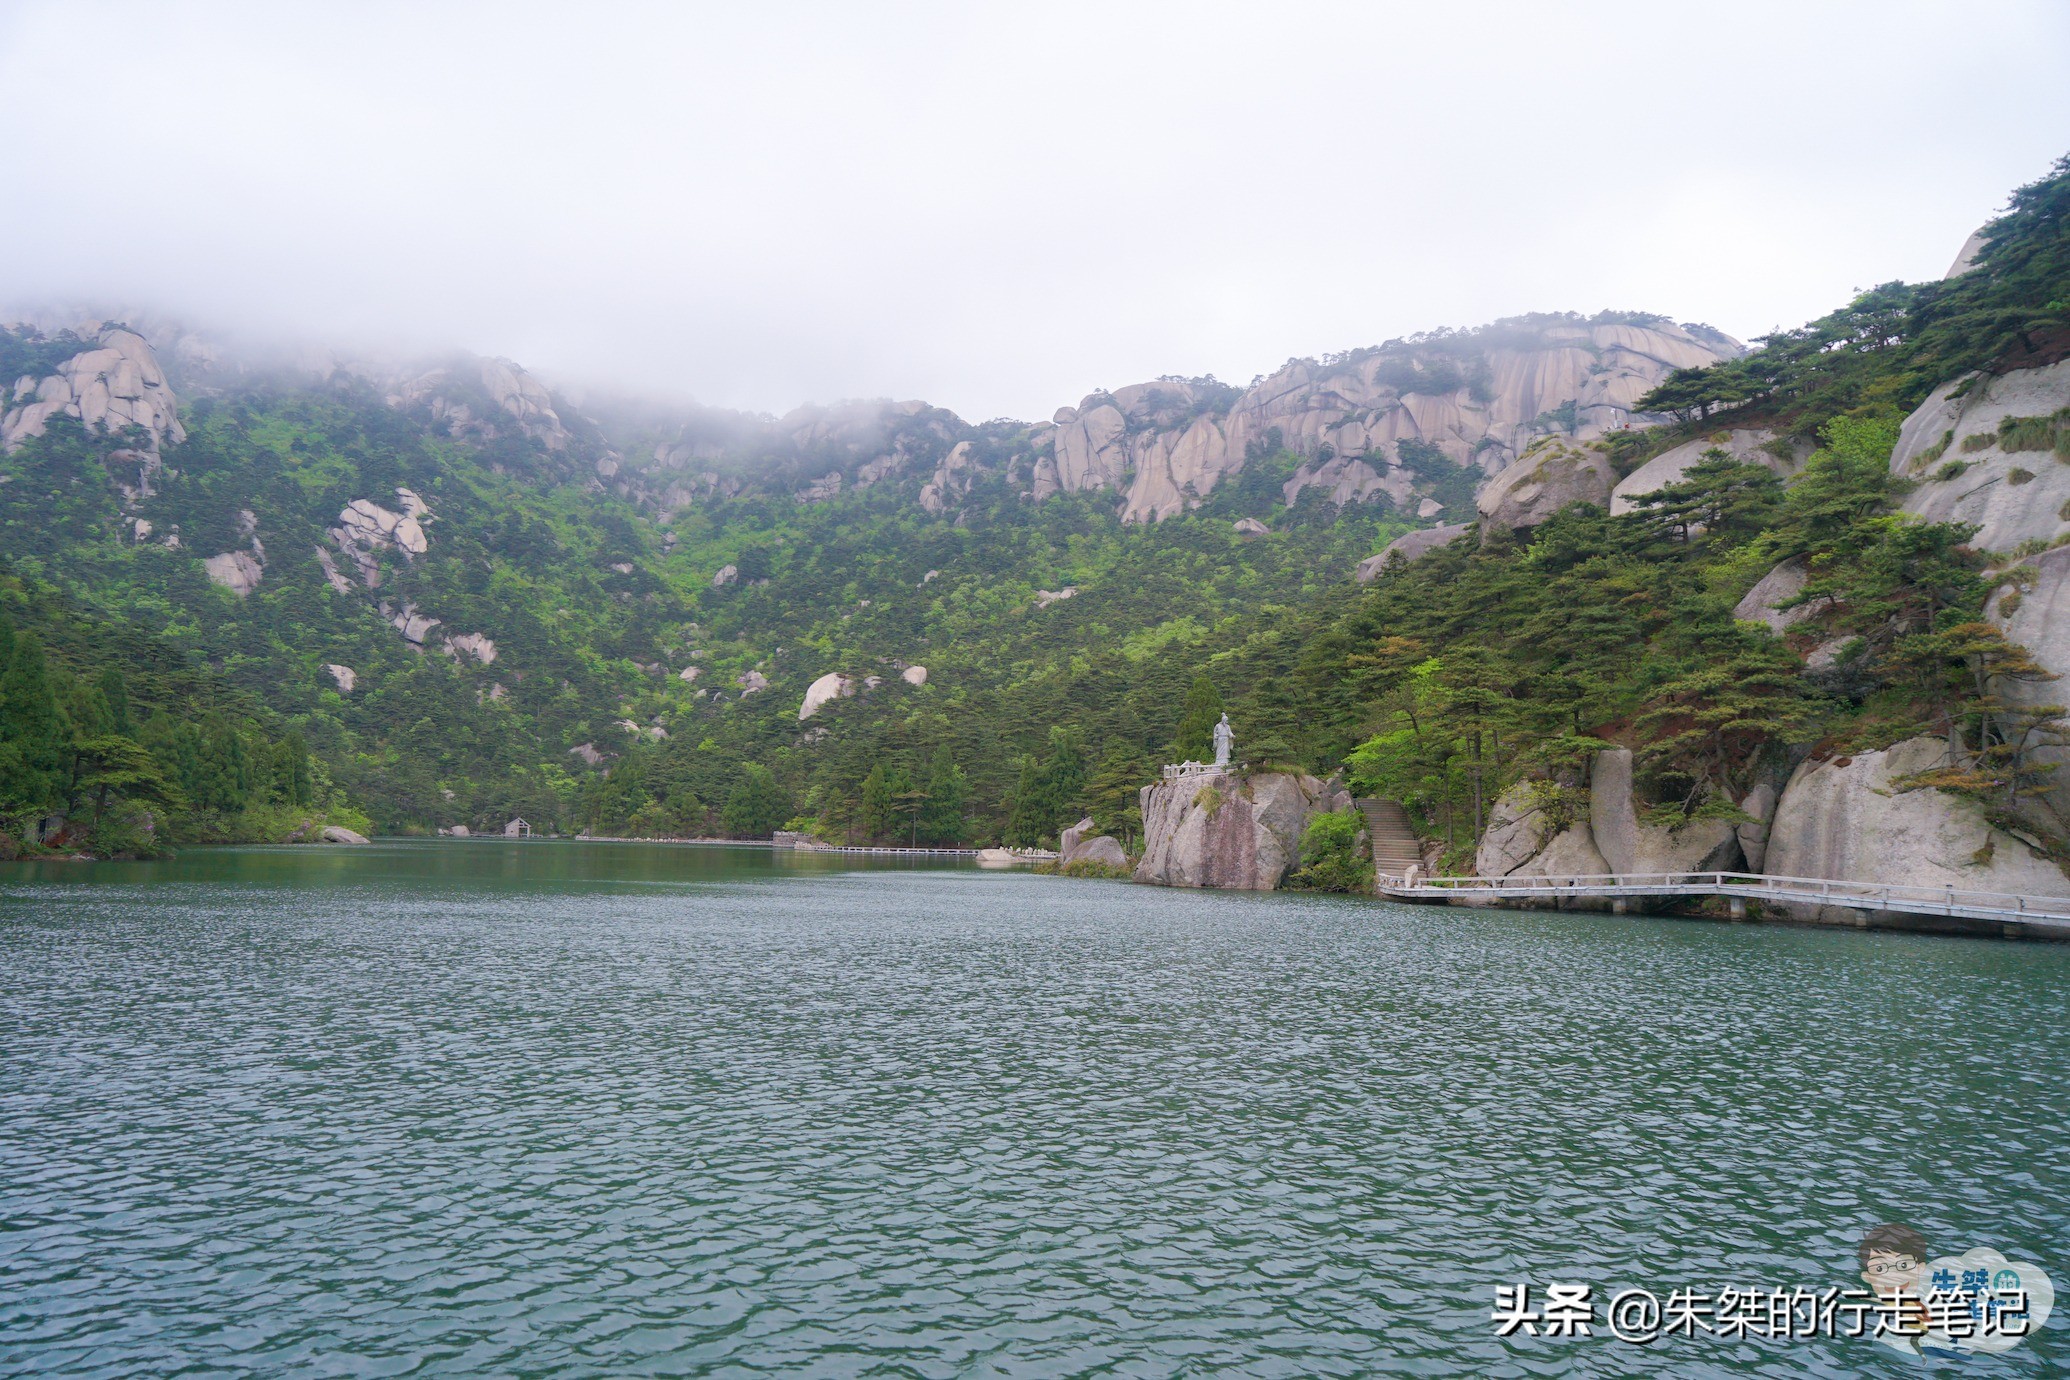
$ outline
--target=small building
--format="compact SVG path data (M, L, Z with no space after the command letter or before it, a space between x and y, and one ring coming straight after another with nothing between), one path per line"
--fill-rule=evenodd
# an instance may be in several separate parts
M528 838L532 836L532 828L528 821L519 816L507 822L503 830L504 837L519 837Z

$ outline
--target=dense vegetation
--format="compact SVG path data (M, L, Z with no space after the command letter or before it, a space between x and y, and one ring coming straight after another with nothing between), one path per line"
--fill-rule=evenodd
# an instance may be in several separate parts
M1126 840L1139 830L1135 794L1162 761L1206 755L1206 732L1226 706L1246 761L1350 773L1359 790L1394 795L1462 854L1503 788L1528 777L1557 805L1602 743L1632 744L1660 819L1732 813L1752 783L1808 750L1846 751L1929 731L1960 745L1962 766L1938 782L2035 831L2043 773L2026 749L2058 730L2053 716L2003 704L2004 681L2038 674L1981 616L1995 582L1958 528L1902 520L1887 458L1902 411L1951 374L2070 350L2070 163L2015 197L1973 272L1944 284L1882 287L1742 361L1672 377L1653 398L1685 423L1602 442L1621 471L1731 419L1817 439L1817 452L1791 481L1718 453L1629 516L1575 507L1523 536L1481 532L1361 589L1351 566L1413 524L1383 500L1336 510L1311 488L1290 508L1278 496L1298 458L1266 445L1200 509L1148 528L1122 526L1107 493L1028 500L992 465L952 511L932 515L914 501L920 474L805 501L789 488L840 456L785 460L797 472L661 503L650 487L599 484L603 438L460 428L358 383L235 381L189 398L186 441L146 464L140 437L109 438L62 419L0 461L0 605L10 618L0 699L0 816L14 837L56 812L104 852L159 847L166 838L276 837L355 807L381 831L494 827L520 814L541 831L760 836L785 826L858 841L1039 843L1086 812ZM404 489L424 503L424 551L376 551L377 588L357 579L330 531L355 499L395 508ZM1806 619L1780 640L1731 616L1753 581L1791 557L1807 563ZM1347 820L1322 826L1304 857L1307 885L1343 885ZM81 344L0 332L0 362L33 376ZM198 557L244 551L264 570L242 598L208 581ZM805 686L830 671L855 678L808 721L797 716ZM1014 424L974 429L979 447L1008 448ZM464 633L493 638L493 661L446 642ZM402 634L413 613L439 622L416 643ZM1405 443L1411 466L1451 463ZM1246 538L1232 524L1249 515L1271 529ZM316 553L346 571L336 589Z
M101 619L50 586L0 567L0 820L0 854L14 855L49 829L48 846L86 849L105 856L152 856L164 851L169 838L282 840L310 836L330 822L363 829L368 822L348 804L298 732L162 639L140 628Z

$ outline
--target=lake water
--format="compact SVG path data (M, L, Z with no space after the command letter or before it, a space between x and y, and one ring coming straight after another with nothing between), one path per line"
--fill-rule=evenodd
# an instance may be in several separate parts
M1860 1340L1663 1340L1496 1338L1489 1316L1498 1283L1580 1281L1596 1290L1853 1285L1861 1231L1884 1220L1911 1223L1947 1253L1988 1245L2070 1275L2070 946L1148 889L952 867L857 867L853 859L663 846L453 841L340 850L199 850L173 862L0 868L0 1373L27 1375L1201 1375L1912 1374L1949 1369ZM2012 1355L1954 1363L1963 1374L2063 1374L2070 1361L2063 1316Z

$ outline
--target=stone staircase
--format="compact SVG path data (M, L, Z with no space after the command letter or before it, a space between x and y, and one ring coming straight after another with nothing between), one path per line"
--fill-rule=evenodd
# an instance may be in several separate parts
M1354 802L1365 819L1376 869L1379 873L1397 876L1404 874L1409 866L1422 863L1421 845L1402 806L1397 801L1386 799L1361 799Z

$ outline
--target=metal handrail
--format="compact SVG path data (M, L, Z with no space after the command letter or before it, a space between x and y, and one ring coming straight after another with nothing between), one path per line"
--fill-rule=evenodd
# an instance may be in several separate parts
M1907 886L1879 881L1837 881L1831 877L1784 877L1767 873L1732 873L1728 871L1703 871L1699 873L1578 873L1521 877L1419 877L1413 883L1401 875L1382 873L1379 881L1390 890L1446 890L1450 892L1492 892L1512 890L1614 890L1618 892L1659 892L1665 888L1732 888L1736 890L1801 890L1814 887L1821 896L1870 896L1876 900L1931 899L1935 905L2011 902L2015 907L2070 915L2070 896L2025 896L2016 892L1971 892L1946 886Z
M1604 895L1727 894L1829 903L1855 901L1880 909L1949 913L1968 910L1988 915L2070 920L2070 896L2054 897L1956 889L1951 886L1913 886L1721 871L1667 873L1587 874L1514 877L1418 877L1412 882L1404 875L1380 874L1377 889L1386 893L1440 892L1491 895L1528 895L1549 892Z

